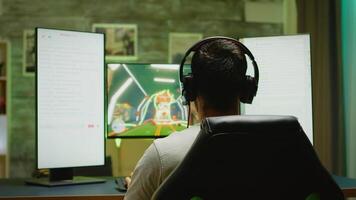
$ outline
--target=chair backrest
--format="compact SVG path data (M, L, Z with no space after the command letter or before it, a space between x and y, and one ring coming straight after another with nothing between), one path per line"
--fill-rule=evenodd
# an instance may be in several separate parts
M206 118L201 125L201 130L194 143L183 160L164 182L159 186L152 199L158 200L165 199L190 199L197 197L205 199L305 199L311 194L316 193L322 199L344 199L342 192L319 160L310 142L295 117L289 116L226 116Z

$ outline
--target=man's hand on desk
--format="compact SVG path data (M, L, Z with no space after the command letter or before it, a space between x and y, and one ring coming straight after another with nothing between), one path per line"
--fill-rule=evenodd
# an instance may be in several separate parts
M125 178L126 186L125 184L126 188L129 188L131 181L131 176L129 177L125 177Z
M133 174L133 172L131 172L130 176L126 177L125 178L126 186L125 184L126 188L130 188L129 187L131 183L131 178Z
M122 192L126 192L131 183L131 180L132 172L131 175L127 177L119 177L115 179L116 187L116 189Z

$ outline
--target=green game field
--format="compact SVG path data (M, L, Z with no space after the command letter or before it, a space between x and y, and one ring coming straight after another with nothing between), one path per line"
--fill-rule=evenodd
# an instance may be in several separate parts
M144 124L130 129L122 133L118 134L120 137L150 137L154 136L154 134L157 128L157 126L156 126L151 123L146 123ZM171 133L174 132L170 127L166 126L162 126L160 133L158 136L158 137L162 137L167 136ZM180 131L185 129L186 127L186 125L172 125L172 126L176 131ZM113 134L111 137L114 136Z

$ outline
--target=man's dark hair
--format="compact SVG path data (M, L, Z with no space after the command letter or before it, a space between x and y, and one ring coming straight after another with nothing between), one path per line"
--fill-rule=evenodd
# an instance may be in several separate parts
M245 55L239 46L234 42L222 39L218 39L205 44L193 55L191 64L192 72L194 78L196 93L205 99L208 106L225 111L235 105L240 93L244 92L243 82L244 83L247 66Z

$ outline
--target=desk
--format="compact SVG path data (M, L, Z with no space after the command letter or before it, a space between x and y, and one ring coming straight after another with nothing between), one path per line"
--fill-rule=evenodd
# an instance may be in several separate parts
M336 182L342 190L344 194L345 197L356 197L356 179L347 178L347 177L336 176L334 175L333 177Z
M49 187L27 185L24 183L25 179L0 179L0 198L12 198L24 200L34 199L53 200L60 200L62 199L67 200L71 199L78 200L98 200L96 199L105 200L109 200L113 199L118 200L122 200L125 194L125 193L117 191L115 188L116 185L113 178L106 178L107 182L105 183L67 186ZM356 197L356 179L352 179L344 177L338 176L332 176L336 182L340 187L344 193L345 197Z
M64 186L52 187L34 186L25 184L25 179L0 179L0 199L3 198L7 199L12 198L24 200L32 199L55 200L67 200L71 199L78 200L111 200L113 199L118 200L122 200L125 194L115 189L116 185L113 178L108 177L105 183Z

